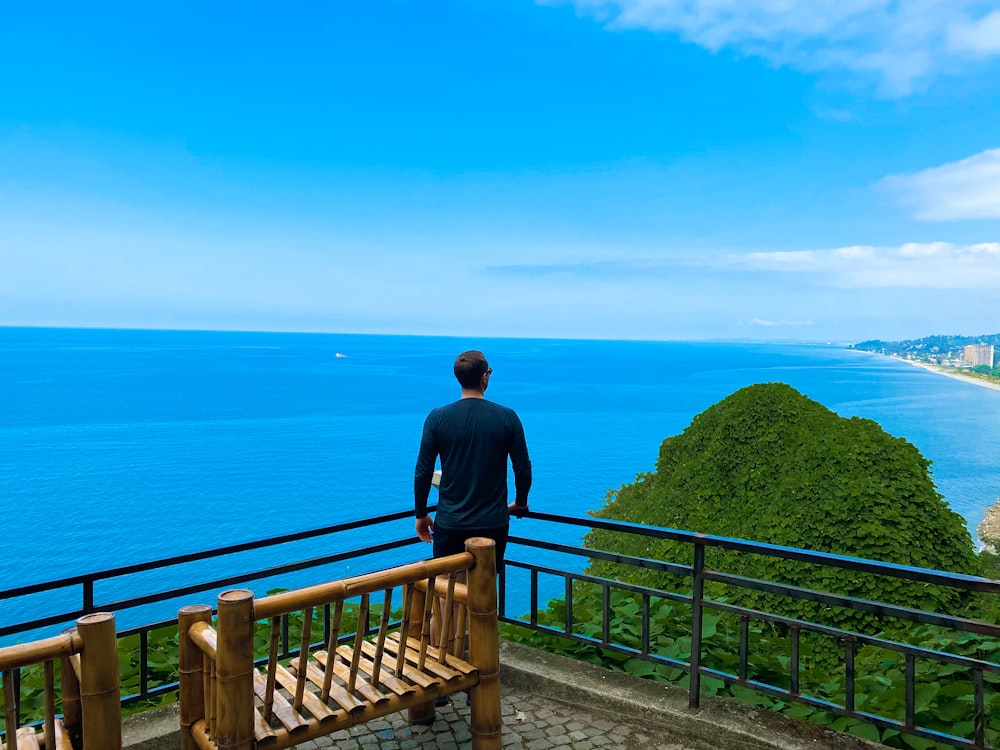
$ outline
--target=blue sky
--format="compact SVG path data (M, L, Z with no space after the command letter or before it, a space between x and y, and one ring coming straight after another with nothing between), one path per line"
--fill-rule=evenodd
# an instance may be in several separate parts
M592 338L861 340L1000 331L1000 0L475 0L336 2L297 3L7 3L0 11L0 325L189 328Z

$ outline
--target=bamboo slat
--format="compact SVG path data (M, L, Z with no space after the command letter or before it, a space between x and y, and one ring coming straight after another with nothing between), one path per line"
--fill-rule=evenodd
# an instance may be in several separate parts
M359 674L368 679L368 683L375 689L385 688L398 695L405 695L414 691L413 687L402 682L379 664L379 672L377 681L375 673L376 666L373 660L375 652L375 645L366 640L362 645L362 655L359 661ZM377 683L378 688L374 687Z
M332 717L335 713L316 695L308 690L304 690L299 708L294 709L300 712L303 706L312 716L321 721ZM297 667L294 674L280 665L277 666L276 671L277 682L286 690L292 691L300 684L305 684L307 676L307 669L301 677L297 674Z
M279 691L275 691L273 698L272 716L279 721L286 731L293 731L307 725L308 721L297 711L293 707L290 701ZM266 688L266 678L255 670L253 685L255 694L261 698Z
M276 734L264 720L260 712L254 709L254 732L255 740L260 743L268 739L274 738Z
M366 704L347 692L343 686L332 681L326 701L333 700L342 709L348 713L354 713L364 708ZM328 673L326 669L322 669L316 665L325 663L318 660L314 663L310 662L308 667L307 675L311 683L318 686L321 682L325 680ZM325 652L318 652L326 658ZM333 672L329 670L329 674L332 678Z
M192 725L191 736L194 740L197 750L217 750L217 746L209 739L210 735L210 731L206 720L201 720Z
M427 647L427 654L430 658L425 660L423 672L432 674L446 681L453 680L460 676L473 673L478 669L473 664L455 656L446 654L446 660L444 664L439 661L440 650L436 647ZM407 648L405 653L407 662L419 670L420 653L416 649ZM395 654L398 643L397 633L391 633L387 639L386 649Z
M54 722L53 730L52 734L42 733L39 738L40 744L47 750L72 750L72 745L70 737L65 725L61 719L57 718Z
M34 728L30 727L21 727L16 732L13 745L11 750L41 750L39 739L36 734Z
M356 693L363 697L368 703L379 704L386 700L386 696L372 687L369 683L364 681L358 682L357 678L358 672L349 668L346 663L343 663L338 659L334 666L335 673L348 687L348 693ZM351 647L345 645L339 648L341 657L354 659L354 655L350 653ZM360 649L356 659L360 662ZM353 688L350 687L351 681L355 683ZM316 658L319 660L319 653Z

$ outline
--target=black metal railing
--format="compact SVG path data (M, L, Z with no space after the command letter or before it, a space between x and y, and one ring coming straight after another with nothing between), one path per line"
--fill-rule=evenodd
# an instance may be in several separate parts
M687 578L690 585L682 592L634 585L538 563L507 559L500 594L506 594L506 580L514 570L528 571L530 608L525 616L509 616L501 600L502 621L687 673L689 677L690 708L698 708L703 676L750 689L781 700L796 703L905 734L964 748L996 748L996 737L987 737L987 692L996 707L1000 676L988 683L984 675L1000 675L999 662L904 643L876 634L863 634L825 624L739 606L705 596L705 583L714 582L738 589L751 590L914 623L939 626L957 634L972 634L1000 638L1000 627L996 624L737 575L705 567L705 550L715 548L912 581L953 589L1000 595L1000 581L977 577L741 540L621 522L531 512L530 518L556 524L599 529L690 544L691 564L646 559L535 538L511 537L510 544L587 560L601 560ZM971 736L964 737L918 725L916 718L917 659L967 670L971 675ZM861 646L870 646L901 655L905 664L902 688L905 706L901 720L858 708L856 657ZM843 702L832 702L800 691L801 644L804 633L814 633L841 644L845 677ZM750 671L749 632L752 621L775 625L788 634L788 672L782 685L753 678ZM684 659L658 654L651 646L650 602L655 599L680 603L690 608L690 656ZM739 620L737 668L733 672L704 664L703 616L709 610L734 616ZM627 592L638 598L640 622L638 644L617 642L610 627L612 591ZM602 593L600 636L581 632L572 615L577 583L598 587ZM559 625L540 623L540 608L554 598L565 613ZM561 597L540 598L539 576L553 577L563 581Z
M698 708L703 677L906 734L963 748L997 748L996 739L988 734L987 714L998 689L1000 663L908 644L873 634L858 633L825 624L743 607L706 595L706 582L914 622L945 627L957 632L1000 638L1000 625L743 576L705 566L705 550L713 548L921 582L957 590L1000 595L1000 581L785 547L628 523L531 512L530 536L512 536L500 578L500 621L683 672L688 676L690 706ZM91 611L140 612L146 605L171 602L192 603L192 597L229 587L276 580L285 588L298 584L294 577L307 570L318 576L325 566L364 558L371 571L425 556L428 548L404 549L418 543L410 526L402 526L413 514L407 510L350 522L0 591L0 603L26 601L41 594L68 593L73 603L12 623L0 622L0 637L12 638L52 626L69 626L77 617ZM972 673L970 702L973 729L967 738L919 725L915 718L916 660L948 664ZM906 707L902 719L863 710L855 690L857 653L865 645L899 654L905 664L902 688ZM802 634L817 634L839 643L846 680L844 699L838 703L804 692L800 683ZM150 667L152 631L176 629L176 619L169 617L124 628L118 638L136 648L138 679L123 692L124 704L149 700L177 689L176 683ZM551 539L570 538L577 541L592 527L677 542L690 547L690 563L632 557ZM782 680L763 680L752 671L749 644L752 623L767 623L788 633L787 673ZM689 653L682 656L657 653L650 611L652 601L668 601L689 608ZM735 668L727 670L706 661L702 623L706 612L723 613L739 619L738 650ZM605 561L679 577L690 582L683 591L630 584L585 573L589 561ZM153 571L161 571L167 580L186 583L126 597L99 594L99 586ZM573 612L578 586L594 587L602 592L601 621L597 633L580 631ZM620 639L611 625L613 591L630 596L638 603L638 639ZM258 556L263 549L282 563L218 576L216 568L230 569L246 552ZM566 612L558 625L543 621L544 604L558 600ZM387 542L344 543L361 529L370 529ZM288 621L283 623L283 657L296 653ZM292 562L294 544L312 540L308 556ZM196 568L210 573L192 579L188 572ZM328 613L321 631L328 636ZM333 551L313 555L317 547Z
M387 553L418 544L410 526L406 535L394 539L345 548L337 536L367 528L377 528L381 537L386 526L408 518L412 524L412 511L400 511L358 520L110 569L47 581L0 591L0 608L5 600L15 604L43 594L58 594L72 603L11 623L0 623L0 645L16 641L17 636L50 635L49 627L69 628L79 616L96 611L114 611L122 622L122 613L140 617L140 624L120 629L118 635L120 644L130 644L129 639L135 639L138 680L123 690L122 701L127 705L150 700L177 690L176 679L159 679L150 665L150 639L155 630L176 633L176 608L164 617L141 619L150 606L172 602L189 603L196 597L214 600L214 593L235 586L249 586L262 581L279 581L278 586L289 587L282 579L291 581L293 574L324 568L341 562L371 557L373 569L377 569ZM192 579L190 572L195 565L204 569L205 561L217 560L220 567L233 568L232 559L251 552L257 560L265 550L274 550L273 556L284 558L290 545L307 540L316 540L311 549L327 546L337 551L250 570L243 570L219 577L211 576ZM116 591L115 583L130 577L158 571L169 580L186 582L181 586L171 586L154 592L122 597L98 595L102 583L112 592ZM283 627L284 656L295 653L287 646L289 623L286 617ZM329 612L325 612L323 632L329 634ZM408 559L418 559L422 555L414 554Z

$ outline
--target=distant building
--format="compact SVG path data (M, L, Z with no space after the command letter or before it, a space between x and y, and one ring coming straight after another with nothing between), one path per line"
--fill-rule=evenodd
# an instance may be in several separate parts
M964 347L963 361L975 366L984 365L992 367L994 362L994 345L978 344L976 345L968 345Z

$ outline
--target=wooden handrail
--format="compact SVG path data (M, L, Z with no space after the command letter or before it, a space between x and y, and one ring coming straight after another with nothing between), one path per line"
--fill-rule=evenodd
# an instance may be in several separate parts
M0 671L6 671L68 656L78 653L83 649L83 640L75 631L44 639L16 645L0 649Z
M445 576L450 572L471 568L475 560L470 553L464 552L451 556L417 562L385 570L263 597L254 601L254 618L265 619L352 598L382 590L439 576Z

